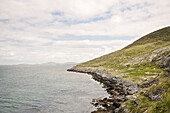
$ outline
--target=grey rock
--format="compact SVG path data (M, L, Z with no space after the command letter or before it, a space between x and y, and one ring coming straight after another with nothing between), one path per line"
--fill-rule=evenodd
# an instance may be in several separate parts
M149 75L151 73L149 72L145 72L145 74Z
M152 93L148 93L147 91L143 92L146 97L149 97L150 100L155 101L153 100L160 101L161 100L163 96L162 95L161 93L165 90L162 88L157 88L156 91L155 91Z
M132 100L131 95L128 95L126 96L127 100Z
M165 68L164 71L169 72L170 72L170 68L168 67L169 68Z
M133 70L135 68L130 68L127 70Z
M165 59L165 60L163 64L164 65L167 67L170 66L170 55L168 55Z
M131 79L132 82L133 80L133 82L137 80L133 79Z
M152 73L152 75L159 75L159 73Z
M151 76L151 78L156 78L156 76Z
M105 110L103 109L111 110L115 110L115 109L120 107L121 103L122 103L127 100L126 94L127 95L133 95L135 93L139 92L139 89L133 83L125 81L118 76L113 76L107 73L100 70L84 69L78 69L74 68L76 69L68 69L68 71L72 71L76 72L85 73L92 75L93 79L96 79L94 80L98 81L103 84L103 87L105 87L107 92L111 95L112 99L111 100L106 98L104 99L100 99L96 101L93 102L93 105L96 106L101 106L104 108L99 107L100 111ZM128 110L126 110L123 112L128 112ZM121 110L116 109L120 112ZM127 77L127 75L124 76Z
M143 81L147 81L149 79L145 78L142 78Z
M126 107L126 105L122 105L122 108Z
M160 77L163 78L164 78L168 76L168 74L164 74L164 75Z
M152 95L148 96L150 97L150 100L154 100L159 101L161 100L163 96L159 94L160 95Z
M121 77L125 78L129 77L125 74Z
M129 110L128 109L124 109L124 113L129 113Z
M134 100L134 103L137 105L139 105L139 102L136 100Z
M132 95L132 96L135 100L137 97L136 95Z
M154 84L158 84L159 82L159 80L155 78L155 79L152 80L148 82L144 83L143 84L138 86L140 88L147 88L153 85Z

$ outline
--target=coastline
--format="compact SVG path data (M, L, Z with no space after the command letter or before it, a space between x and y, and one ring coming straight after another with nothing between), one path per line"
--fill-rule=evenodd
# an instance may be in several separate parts
M120 50L107 54L75 66L67 70L68 71L78 72L82 73L86 73L92 75L93 79L103 84L103 85L107 92L110 96L109 98L99 99L94 99L91 103L99 109L91 113L123 113L134 112L147 113L164 112L168 112L170 107L170 99L169 95L170 89L169 90L170 80L169 81L170 73L169 75L170 70L170 27L166 27L159 30L153 32L142 37L131 44Z
M82 73L85 73L91 75L93 79L103 84L103 86L106 90L109 95L110 93L110 97L108 98L106 97L102 99L101 98L97 99L92 99L94 100L90 103L93 104L96 108L97 106L97 110L96 111L92 111L92 113L96 113L101 112L99 113L117 112L121 112L121 104L126 101L130 99L130 96L134 94L139 92L140 90L140 89L136 84L122 80L120 77L114 76L111 75L106 72L100 71L101 70L84 69L70 68L72 69L67 69L67 71Z

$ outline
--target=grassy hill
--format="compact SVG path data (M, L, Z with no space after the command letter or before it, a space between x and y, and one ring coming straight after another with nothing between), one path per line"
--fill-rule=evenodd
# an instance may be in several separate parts
M142 82L140 78L145 77L151 78L145 72L159 73L163 72L161 68L156 66L155 63L152 62L153 59L162 55L166 56L167 55L170 53L170 27L165 27L167 28L164 28L149 34L141 38L123 49L117 51L100 57L89 61L78 65L72 68L84 68L97 69L109 72L110 73L115 76L118 75L118 76L122 76L125 74L129 76L129 77L125 79L129 79L127 80L133 79L137 79L136 83L137 82ZM135 80L131 81L134 82L134 81Z
M132 100L130 100L124 103L125 105L125 109L127 109L131 112L143 112L145 111L149 113L164 112L169 112L170 104L170 90L169 86L170 86L169 74L170 60L168 60L170 57L170 27L166 27L166 28L161 29L151 33L137 40L133 43L122 49L117 51L86 62L73 67L73 69L77 68L78 69L86 69L101 70L105 72L109 73L114 76L119 76L123 78L124 80L132 82L139 85L152 80L157 76L159 75L159 83L150 87L141 89L141 92L146 92L144 93L135 94L138 95L136 99L139 103L137 107ZM146 93L151 94L155 91L161 87L164 88L160 95L162 95L163 99L158 101L152 100L151 100L145 95ZM163 78L164 75L169 75ZM169 71L164 71L164 70L168 70ZM144 104L147 103L149 104Z

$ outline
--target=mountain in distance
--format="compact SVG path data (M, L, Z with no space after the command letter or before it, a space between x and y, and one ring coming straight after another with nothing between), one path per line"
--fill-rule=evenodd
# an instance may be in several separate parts
M33 64L25 64L27 63L23 64L18 64L4 65L0 65L1 66L50 66L63 65L75 65L79 63L73 62L66 62L62 63L50 62L45 62L47 63Z

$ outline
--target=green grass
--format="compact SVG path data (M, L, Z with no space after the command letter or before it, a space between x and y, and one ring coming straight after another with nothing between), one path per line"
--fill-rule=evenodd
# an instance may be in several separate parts
M163 70L154 64L156 63L149 62L149 57L153 51L158 49L170 46L170 27L169 27L162 29L149 34L141 38L123 49L117 51L100 57L89 61L78 65L72 68L94 69L94 70L98 69L106 71L111 74L115 76L122 76L123 74L127 74L129 78L125 78L125 80L127 80L136 79L136 83L141 83L140 79L143 77L149 78L153 75L146 75L145 72L156 73L161 73L162 71ZM169 51L166 51L166 52L159 54L162 55L166 55L170 53ZM135 68L132 70L127 70L131 68ZM159 56L160 55L156 56L159 57Z
M86 62L75 67L73 68L95 69L94 70L98 69L106 71L111 74L115 76L118 75L118 76L122 76L123 74L127 74L129 78L125 78L125 80L127 80L136 79L136 83L141 83L140 79L143 77L150 78L150 76L154 76L152 75L146 75L145 72L156 73L161 73L162 71L162 69L155 65L156 64L152 62L148 62L148 57L152 52L153 51L159 48L169 46L170 44L170 42L166 42L161 45L159 45L155 46L155 43L150 43L145 45L141 45L125 49L121 50L115 52L98 58L90 61L88 62ZM167 52L163 53L165 55L169 54L169 52L165 51ZM127 70L131 68L133 68L133 70ZM140 61L142 60L146 61L144 62Z
M163 87L164 91L162 92L163 98L161 101L152 101L147 97L142 94L135 94L139 96L135 99L139 102L139 105L136 105L133 100L126 101L126 102L122 104L127 105L123 108L128 110L132 113L137 113L135 112L141 113L147 110L147 113L170 113L170 83L169 76L165 78L161 78L161 77L164 73L162 68L159 66L163 64L163 62L151 61L150 60L150 55L151 57L153 51L157 51L161 49L165 51L163 52L159 51L156 56L153 57L154 60L167 55L170 54L170 50L166 49L170 46L170 27L165 27L167 28L164 28L149 34L143 37L126 47L120 50L114 52L86 62L73 67L74 68L101 70L109 73L114 76L119 76L123 78L124 80L133 82L137 84L140 84L144 82L141 78L147 78L151 80L153 79L152 77L154 73L159 73L159 84L157 85L152 85L151 87L142 89L142 91L146 90L148 94L152 93L154 91L158 88ZM126 78L122 77L125 73L128 77ZM146 74L146 72L148 72L151 74Z
M170 33L170 27L165 27L165 28L158 30L147 35L141 38L128 46L125 48L129 48L133 46L143 45L147 43L154 42L158 42L162 43L159 41L166 41L164 42L169 41L170 41L169 35Z
M136 99L136 101L140 104L136 105L134 102L134 100L129 100L123 103L124 107L125 105L124 109L127 109L132 113L138 112L141 113L147 110L147 113L169 113L170 111L170 86L169 88L170 84L170 80L168 79L170 76L169 76L164 79L160 77L163 75L163 72L161 76L160 74L159 80L159 84L157 85L152 85L152 86L148 88L144 88L141 92L142 92L146 91L147 94L151 94L159 88L163 88L164 90L161 94L163 95L163 99L160 101L152 101L147 97L143 95L145 94L135 94L139 96Z
M157 67L154 63L142 63L144 64L136 65L135 65L131 67L135 69L131 70L127 70L123 72L128 73L130 74L128 75L135 76L150 76L144 73L146 72L155 73L160 73L164 71L162 69Z

